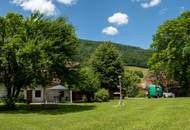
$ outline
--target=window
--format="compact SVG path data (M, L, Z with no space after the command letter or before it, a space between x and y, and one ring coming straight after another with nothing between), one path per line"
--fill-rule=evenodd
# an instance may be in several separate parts
M40 98L41 96L41 90L36 90L35 93L35 97Z

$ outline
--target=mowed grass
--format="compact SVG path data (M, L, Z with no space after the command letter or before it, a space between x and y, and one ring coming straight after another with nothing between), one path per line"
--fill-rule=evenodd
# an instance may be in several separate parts
M125 106L121 108L116 106L118 103L118 101L112 101L105 103L94 103L72 104L74 105L64 104L60 105L55 109L48 109L36 108L30 109L25 106L20 105L20 110L10 111L4 110L2 106L0 108L0 130L190 130L190 98L178 98L174 99L125 99Z

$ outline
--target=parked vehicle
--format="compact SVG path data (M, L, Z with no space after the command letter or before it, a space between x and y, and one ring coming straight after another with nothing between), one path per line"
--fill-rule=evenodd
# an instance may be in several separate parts
M164 92L163 95L164 98L175 98L175 94L171 92L167 93L168 92Z
M148 97L151 98L149 97L154 97L159 98L157 97L162 97L163 95L162 87L151 84L151 85L148 86Z

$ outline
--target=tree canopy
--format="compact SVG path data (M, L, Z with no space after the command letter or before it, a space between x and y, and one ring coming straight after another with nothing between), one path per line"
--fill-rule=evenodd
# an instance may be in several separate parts
M181 87L185 89L186 94L189 93L188 91L190 87L190 54L189 56L190 48L190 12L188 11L183 13L178 17L174 19L166 21L164 24L159 27L156 33L153 38L153 42L151 46L154 52L153 56L149 62L150 69L154 70L158 76L160 73L165 75L165 78L166 76L168 80L174 80L178 82Z
M89 67L85 67L85 65L82 69L81 67L80 74L80 82L79 86L78 86L81 91L85 94L88 101L92 101L90 100L93 99L94 94L100 87L100 79L98 74L93 71L94 70Z
M112 91L116 89L117 89L118 81L118 76L123 74L123 64L120 53L118 51L114 45L110 43L104 43L98 46L98 47L93 54L92 53L89 63L90 61L90 65L95 73L99 73L98 74L100 77L100 83L102 88L104 88L108 89Z
M6 102L10 107L14 106L15 99L17 98L19 94L21 89L31 85L36 84L44 86L50 83L53 76L57 76L64 82L70 83L69 80L70 74L74 73L66 73L64 72L74 71L72 68L67 66L69 64L73 64L74 60L77 50L78 41L76 37L74 28L65 18L61 17L54 19L46 19L38 13L33 13L30 17L26 18L19 14L13 13L8 13L6 16L0 17L0 73L0 77L1 81L7 89L7 98Z

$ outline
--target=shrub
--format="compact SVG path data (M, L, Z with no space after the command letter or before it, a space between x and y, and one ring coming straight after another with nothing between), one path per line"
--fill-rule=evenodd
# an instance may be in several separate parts
M16 102L23 103L25 102L24 95L24 93L20 93L16 100Z
M146 95L145 91L139 91L136 97L146 97Z
M109 94L108 90L107 90L103 88L104 89L99 89L95 94L95 101L100 102L107 102L109 99Z
M5 106L9 109L15 109L15 104L16 100L17 99L13 98L4 97L2 100Z
M143 72L141 71L139 71L135 70L134 73L141 78L145 77L144 76Z
M82 97L82 101L85 102L87 102L88 101L86 95L83 95Z
M128 70L126 71L125 72L122 83L123 83L123 87L125 87L126 91L126 96L130 97L134 97L137 96L138 92L138 84L140 83L141 79L134 71L133 71Z

